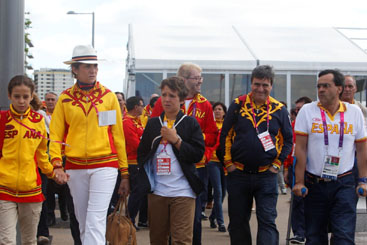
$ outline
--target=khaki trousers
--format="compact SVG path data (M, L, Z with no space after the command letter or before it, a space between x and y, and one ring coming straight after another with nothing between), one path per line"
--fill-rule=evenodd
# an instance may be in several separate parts
M192 243L195 206L195 199L187 197L164 197L152 194L148 194L148 213L150 233L150 244L155 245L163 245L168 244L169 235L171 235L171 245L191 245Z
M16 245L16 225L18 220L21 234L21 245L37 245L37 239L36 237L39 220L42 207L42 202L28 203L19 203L8 201L0 200L0 245Z

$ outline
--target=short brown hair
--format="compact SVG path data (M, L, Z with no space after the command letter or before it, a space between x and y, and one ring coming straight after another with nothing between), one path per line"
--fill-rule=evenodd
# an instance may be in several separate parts
M8 85L8 94L11 95L12 93L13 88L16 86L25 85L25 86L30 88L31 92L32 96L33 95L35 88L35 86L32 79L25 75L15 75L10 81Z
M188 90L185 85L184 80L182 77L178 77L174 76L163 80L161 83L160 88L161 90L166 86L172 90L178 92L178 95L180 99L180 101L183 101L186 97L188 93Z

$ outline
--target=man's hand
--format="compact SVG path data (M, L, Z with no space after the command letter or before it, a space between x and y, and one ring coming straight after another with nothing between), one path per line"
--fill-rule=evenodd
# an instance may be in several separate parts
M270 171L273 173L277 174L279 171L279 169L277 169L272 166L270 166L269 168L269 172Z
M306 186L305 188L305 185L300 183L299 183L295 184L295 185L292 190L295 195L300 197L304 197L308 194L308 190ZM302 193L302 190L304 190L304 193Z
M54 169L55 175L54 179L56 183L60 184L60 185L64 184L69 180L70 176L63 171L62 168L57 168L59 169Z
M366 197L367 195L367 185L363 183L359 183L356 189L356 192L358 196L362 196ZM360 187L363 191L363 194L361 195L360 191Z
M228 173L230 173L236 170L236 166L234 165L232 165L228 167L227 168Z
M129 183L129 179L127 178L125 179L121 179L121 181L118 192L119 195L123 195L128 196L129 194L130 188Z
M177 133L175 128L173 128L171 129L165 126L162 126L161 131L162 138L172 144L174 144L178 139Z

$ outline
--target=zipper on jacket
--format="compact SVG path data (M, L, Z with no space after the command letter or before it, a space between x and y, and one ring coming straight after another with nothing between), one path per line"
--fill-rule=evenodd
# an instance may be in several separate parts
M85 137L86 135L85 140L85 151L86 157L85 162L86 166L88 163L88 154L87 150L88 140L88 136L87 138L88 134L88 114L86 114L86 133ZM87 105L89 101L88 96L86 96L86 107L87 109Z
M19 135L18 154L18 172L17 176L16 191L16 197L18 197L19 191L19 187L20 171L20 163L21 147L21 142L22 138L21 136L22 134L21 129L22 131L22 126L19 126L19 132L18 137ZM20 120L22 123L23 117L23 115L20 116Z

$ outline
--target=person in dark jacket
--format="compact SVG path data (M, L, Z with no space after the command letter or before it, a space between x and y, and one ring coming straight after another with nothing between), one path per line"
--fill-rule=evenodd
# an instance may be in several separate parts
M183 114L180 108L187 94L187 90L183 79L179 77L171 77L162 81L161 85L162 103L164 111L161 116L149 119L143 134L138 150L139 180L141 192L151 192L148 197L148 215L150 230L150 244L167 244L169 235L171 235L171 240L172 244L184 244L191 245L192 243L195 203L195 198L203 191L203 184L197 175L195 164L202 159L205 149L204 139L199 125L195 118Z
M293 135L288 113L284 105L270 96L274 78L274 73L271 66L265 65L260 65L253 70L251 76L251 92L237 98L231 103L223 123L220 139L220 143L224 157L224 164L228 171L227 184L228 198L229 228L228 228L232 245L252 244L251 232L249 223L253 201L255 198L258 224L257 239L257 244L265 244L274 245L279 244L279 233L276 227L275 220L277 215L276 208L278 195L277 182L277 174L285 159L291 151Z

